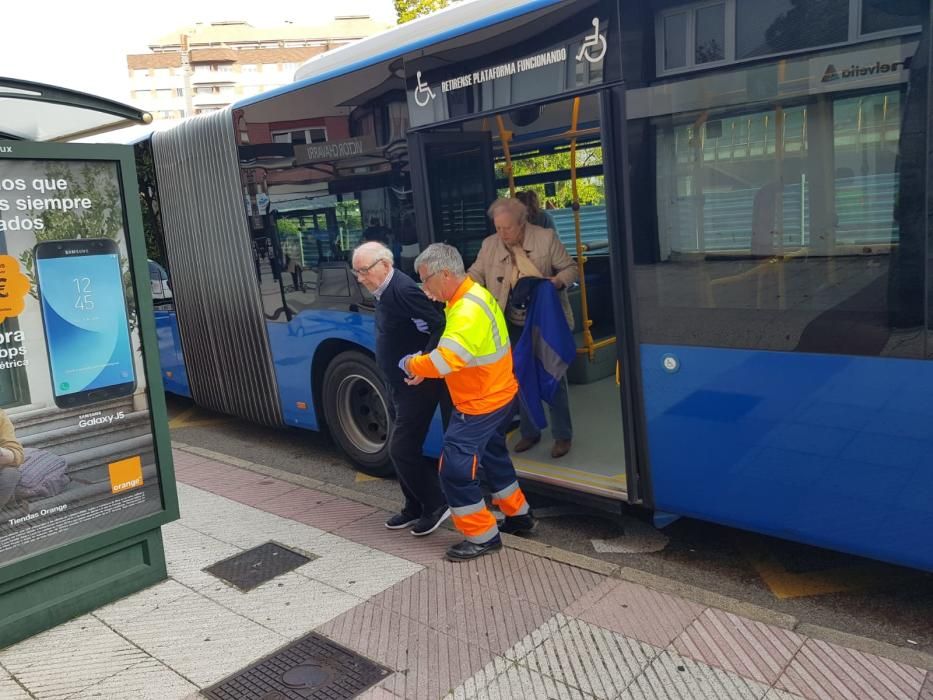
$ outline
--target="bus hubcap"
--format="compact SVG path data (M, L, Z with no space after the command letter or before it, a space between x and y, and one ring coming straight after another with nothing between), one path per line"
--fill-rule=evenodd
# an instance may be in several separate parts
M373 382L364 376L354 374L346 377L340 382L337 392L337 405L341 426L347 436L358 449L368 454L378 453L385 446L388 432L388 412L386 404L381 394Z

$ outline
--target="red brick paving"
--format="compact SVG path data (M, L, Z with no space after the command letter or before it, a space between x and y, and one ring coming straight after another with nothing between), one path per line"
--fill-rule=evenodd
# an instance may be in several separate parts
M448 546L460 541L461 537L456 533L442 527L430 535L423 537L416 537L411 534L409 529L391 530L385 527L385 522L389 514L383 511L374 511L370 508L370 514L345 524L334 531L336 535L423 565L441 561Z
M933 671L929 671L926 676L926 680L920 692L919 700L933 700Z
M657 592L634 583L607 579L579 601L567 609L566 613L593 624L658 647L666 647L690 625L705 608L694 602Z
M220 484L217 493L232 500L254 507L258 507L264 503L283 496L296 488L291 483L265 478L253 482L243 483L232 483Z
M553 612L497 588L463 579L433 568L427 568L372 598L370 602L393 613L407 617L447 635L456 637L467 643L478 645L498 654L502 653L550 618Z
M335 496L302 487L292 485L291 489L279 495L267 498L256 504L257 508L282 517L293 519L310 511L314 511L317 507L326 502L336 500Z
M398 671L380 685L401 697L414 700L438 700L492 660L492 653L478 645L466 643L461 639L438 631L424 624L370 603L364 603L318 628L318 631L376 661Z
M292 519L325 531L336 532L340 528L373 513L376 509L370 506L340 498L336 498L332 500L322 502L302 513L294 516Z
M541 647L540 654L552 647L555 653L581 621L670 652L806 698L933 700L933 673L882 658L802 636L643 587L507 548L472 562L453 563L442 559L445 548L461 539L457 533L443 528L426 538L414 538L406 531L388 531L383 524L389 513L370 506L306 488L189 453L175 451L175 465L179 481L426 566L422 570L319 628L320 632L397 671L363 696L369 700L441 698L544 623L551 627L556 612L565 614L570 626Z
M708 608L674 641L673 646L680 654L770 685L774 683L803 644L804 638L788 630L757 622L722 611Z
M464 597L449 613L450 622L445 630L449 633L500 655L553 616L552 612L525 600L510 596L504 591L477 585L465 588Z
M371 598L369 602L392 612L412 619L441 631L447 630L453 623L452 610L465 598L465 586L461 581L432 568L428 567Z
M504 583L509 576L525 568L536 558L521 551L504 548L474 560L463 562L453 562L443 559L433 562L431 566L446 574L452 575L467 583L481 583L488 586L495 586ZM463 538L458 536L455 540L459 541Z
M880 657L819 640L810 639L806 641L785 672L778 680L776 687L810 698L843 698L847 700L898 700L918 698L926 674L922 670Z
M516 571L509 572L502 582L503 590L510 595L527 600L556 612L563 610L593 590L603 581L605 577L595 573L547 559L533 557L529 563Z

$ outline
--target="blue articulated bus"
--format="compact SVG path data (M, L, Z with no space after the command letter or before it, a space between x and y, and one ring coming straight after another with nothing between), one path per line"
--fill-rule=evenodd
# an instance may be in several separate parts
M313 58L299 69L292 84L161 130L136 144L156 278L167 271L169 291L155 301L165 387L206 407L266 424L328 431L357 467L377 475L389 469L386 441L391 429L385 390L373 360L373 301L351 273L349 254L363 239L384 240L405 272L430 241L449 241L471 262L491 227L484 210L496 196L535 190L581 274L571 294L578 354L568 373L575 441L569 455L553 460L548 439L514 457L521 477L569 494L650 508L659 516L682 515L928 570L933 563L933 316L931 312L931 17L927 0L803 0L787 3L759 0L476 0ZM438 421L424 448L436 455L441 432Z

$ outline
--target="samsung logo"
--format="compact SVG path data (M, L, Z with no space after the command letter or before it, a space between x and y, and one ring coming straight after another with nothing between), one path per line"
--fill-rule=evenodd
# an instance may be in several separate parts
M89 249L66 249L64 252L65 255L79 255L91 253Z
M854 64L846 68L838 69L832 64L829 64L825 70L821 80L824 83L855 78L884 74L909 69L910 65L910 56L900 61L884 62L876 61L875 64L865 65L858 65Z

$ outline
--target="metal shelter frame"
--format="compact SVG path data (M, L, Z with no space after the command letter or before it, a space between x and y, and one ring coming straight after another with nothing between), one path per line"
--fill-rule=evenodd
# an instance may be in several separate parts
M95 135L137 124L148 124L152 122L152 114L113 100L66 88L37 82L0 76L0 139L62 142ZM19 103L9 101L29 101L28 123L21 119L20 124L11 124L10 114L16 111L12 107L20 107ZM22 129L25 122L33 128L32 133Z

